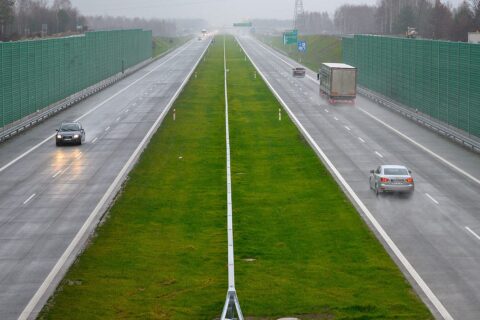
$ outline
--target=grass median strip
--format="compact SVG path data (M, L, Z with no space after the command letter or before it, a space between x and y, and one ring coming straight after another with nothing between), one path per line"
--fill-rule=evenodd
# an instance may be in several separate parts
M296 316L302 319L431 319L431 315L343 193L288 117L278 120L279 104L260 77L254 78L254 67L244 57L238 46L230 39L227 52L229 73L230 129L231 138L236 267L236 286L244 314L262 319L274 319L287 316Z
M227 41L228 79L235 248L236 286L243 312L250 319L276 319L283 316L296 316L302 319L428 319L432 318L404 278L288 117L278 120L279 104L259 77L254 78L254 69L231 37ZM206 58L175 104L176 120L168 115L131 174L123 192L110 211L109 217L99 229L91 244L69 271L59 288L40 315L43 319L216 319L221 312L227 288L227 270L225 140L223 73L223 42L217 39Z
M67 274L54 296L43 311L40 318L47 319L212 319L220 313L223 305L227 281L226 259L227 255L226 222L224 94L223 87L223 45L215 44L197 71L198 77L192 79L174 105L177 120L172 120L172 114L168 115L131 174L124 190L110 211L108 219L99 229L91 244Z

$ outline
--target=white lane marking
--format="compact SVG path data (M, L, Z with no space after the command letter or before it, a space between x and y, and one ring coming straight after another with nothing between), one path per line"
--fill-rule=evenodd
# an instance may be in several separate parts
M79 159L82 155L82 152L80 152L75 158L75 159Z
M127 109L126 108L125 113L127 113L131 110Z
M95 137L92 141L93 145L98 139L98 137Z
M192 42L183 48L157 66L147 73L124 88L118 91L114 94L75 120L73 121L79 121L96 110L122 93L157 70L166 63L174 58L184 51L194 43ZM35 150L55 136L55 134L49 136L14 159L2 167L0 168L0 172L2 172Z
M403 138L421 149L428 153L453 169L467 177L478 184L480 184L480 179L478 179L471 174L458 167L452 163L429 149L391 126L386 123L360 107L356 108L361 111L376 121L383 125ZM258 45L269 53L289 66L292 67L294 66L280 57L273 53L268 49L261 44ZM317 79L314 78L307 74L307 77L315 83L319 83Z
M57 172L51 177L54 178L55 178L62 173L62 170L61 170Z
M346 130L351 131L351 130L348 126L344 126Z
M55 265L34 295L24 309L18 319L19 320L26 320L29 318L39 302L45 294L57 275L63 267L74 250L79 244L81 240L85 235L97 216L100 214L102 209L112 194L121 183L128 170L138 158L141 152L156 130L162 120L180 94L209 47L207 46L187 76L173 96L164 110L159 116L122 169L117 176L81 228Z
M471 229L467 226L465 227L467 231L468 231L475 237L479 240L480 240L480 235L479 235L476 233Z
M27 199L22 203L25 205L33 199L36 195L35 193L33 194Z
M424 194L433 202L438 205L439 205L439 202L429 194L427 193Z
M253 61L240 42L239 41L241 47L265 82L278 100L284 107L290 115L294 122L307 139L312 147L313 147L339 181L357 204L360 209L370 222L407 271L415 281L430 301L445 320L453 320L453 318L438 298L429 287L394 242L362 201L327 156L300 122L268 80Z
M381 124L403 138L429 154L463 175L467 177L478 184L480 184L480 180L452 163L439 155L398 130L394 128L385 122L381 120L367 111L360 107L356 108L361 111L368 116ZM293 65L284 60L280 57L273 53L268 49L261 44L260 43L260 47L263 47L265 51L269 52L272 55L283 62L293 68ZM314 82L318 84L318 80L314 78L307 74L307 77Z
M328 109L324 109L325 112L328 113L329 113L329 110Z
M375 151L375 154L381 158L383 158L383 155L377 151Z
M336 117L333 118L337 121L340 120Z
M363 143L365 143L365 140L360 137L358 137L358 140L362 142Z
M109 125L105 130L105 131L109 131L110 127Z
M426 147L407 136L398 130L389 125L360 107L356 108L361 111L370 117L386 127L395 133L416 146L447 165L456 171L462 174L478 184L480 184L480 179L475 178L474 176L460 168L455 165Z
M121 118L119 116L116 120L116 122L120 121Z

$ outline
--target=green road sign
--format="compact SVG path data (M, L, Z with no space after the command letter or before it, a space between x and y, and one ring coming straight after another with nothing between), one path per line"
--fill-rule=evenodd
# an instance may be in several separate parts
M241 23L234 23L233 26L236 27L252 27L252 22L245 22Z
M298 31L296 30L291 30L284 32L283 37L283 39L284 45L293 44L297 44Z

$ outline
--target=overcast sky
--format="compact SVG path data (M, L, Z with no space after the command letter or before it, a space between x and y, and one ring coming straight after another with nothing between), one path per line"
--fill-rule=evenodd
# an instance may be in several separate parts
M74 5L79 8L82 14L89 15L106 15L136 17L179 18L201 18L217 25L229 24L235 21L240 21L255 18L265 18L292 19L295 0L71 0ZM356 4L375 4L378 0L303 0L305 11L326 11L332 14L337 7L345 3ZM463 0L448 0L455 6Z

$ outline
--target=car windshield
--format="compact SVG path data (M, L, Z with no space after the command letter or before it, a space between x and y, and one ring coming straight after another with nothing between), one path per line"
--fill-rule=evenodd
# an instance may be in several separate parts
M74 123L70 123L66 124L62 124L60 131L78 131L80 130L80 126L78 124Z
M409 174L407 169L403 168L385 168L384 170L384 174L387 175L394 175L392 176L399 175L404 176Z

